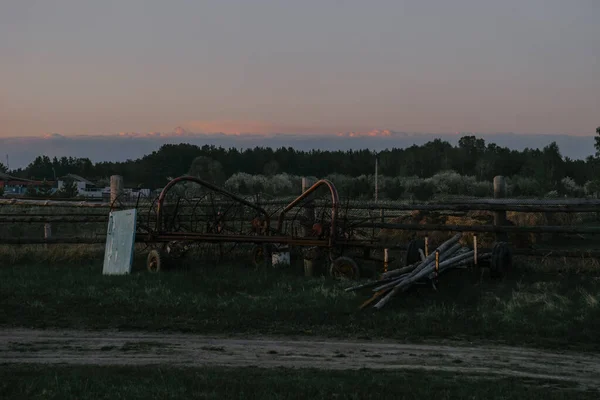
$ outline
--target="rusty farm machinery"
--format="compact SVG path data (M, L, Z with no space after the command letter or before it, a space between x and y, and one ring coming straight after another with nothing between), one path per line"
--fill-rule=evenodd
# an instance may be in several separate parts
M319 180L296 198L281 207L269 208L198 178L184 175L169 182L154 201L146 215L139 218L136 241L146 243L150 249L147 259L147 269L152 272L157 272L169 265L175 265L177 260L195 247L209 244L217 250L220 260L235 251L245 249L249 255L249 261L255 265L271 262L273 253L295 248L303 259L312 262L323 262L330 276L356 279L362 274L355 258L374 259L371 251L379 246L368 230L357 228L365 220L351 220L341 203L336 187L329 180Z

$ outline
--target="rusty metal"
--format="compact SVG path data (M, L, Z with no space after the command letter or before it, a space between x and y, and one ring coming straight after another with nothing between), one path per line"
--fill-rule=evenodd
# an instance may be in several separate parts
M336 237L336 222L339 203L339 196L337 190L331 181L323 179L318 181L309 188L303 193L290 203L280 212L278 220L277 232L281 235L283 228L283 224L286 214L295 207L305 200L319 188L325 186L329 189L331 196L332 203L329 239L329 246L333 248Z
M162 218L164 206L164 202L168 192L174 186L179 183L188 181L198 184L214 192L219 193L228 197L236 202L244 205L255 210L264 216L267 228L269 227L270 221L270 216L264 209L246 200L241 197L230 192L213 184L192 176L181 176L183 177L176 178L170 181L163 189L158 197L157 214L157 232L162 232Z

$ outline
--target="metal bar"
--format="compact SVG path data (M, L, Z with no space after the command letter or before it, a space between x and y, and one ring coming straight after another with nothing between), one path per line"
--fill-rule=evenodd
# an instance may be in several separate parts
M336 226L337 211L339 204L339 198L337 190L333 184L327 180L323 179L318 181L309 188L289 204L280 212L278 222L277 232L281 234L283 226L283 222L286 214L303 200L309 196L321 186L326 186L329 188L332 198L332 209L330 233L330 244L332 247L335 240Z
M262 208L251 202L246 200L241 197L230 192L213 184L192 176L181 176L183 177L176 178L172 180L164 187L159 196L157 208L157 232L161 232L162 228L162 213L164 200L169 190L176 184L184 181L188 181L196 183L213 191L224 195L235 201L255 210L264 216L265 218L267 229L270 225L270 218L268 213Z

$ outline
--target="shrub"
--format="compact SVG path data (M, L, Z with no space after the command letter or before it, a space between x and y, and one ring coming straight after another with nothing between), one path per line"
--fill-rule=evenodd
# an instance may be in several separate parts
M507 195L516 197L523 196L538 196L543 193L542 188L540 183L533 178L523 177L517 175L507 180Z
M600 191L600 181L596 180L591 180L593 181L589 181L584 184L584 190L586 195L591 196L597 196Z
M571 177L566 177L561 180L561 188L563 193L571 197L582 197L585 193L585 189L581 186L576 184L576 183Z

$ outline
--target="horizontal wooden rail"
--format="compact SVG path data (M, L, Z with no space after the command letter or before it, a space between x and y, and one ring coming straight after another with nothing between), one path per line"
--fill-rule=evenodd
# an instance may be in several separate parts
M437 224L412 224L390 223L365 223L357 225L358 227L367 228L373 228L399 230L422 231L442 231L461 232L514 233L561 233L584 234L600 234L600 227L570 226L507 226L485 225L459 225Z

